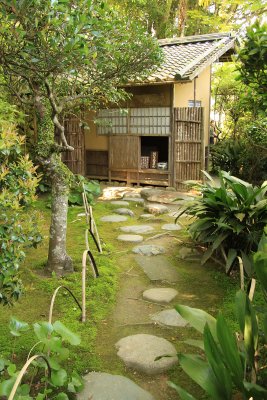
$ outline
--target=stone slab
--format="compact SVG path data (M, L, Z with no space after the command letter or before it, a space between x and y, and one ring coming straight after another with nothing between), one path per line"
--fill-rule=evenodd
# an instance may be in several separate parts
M120 241L130 242L134 242L136 243L141 242L143 241L143 237L141 235L127 234L123 234L125 235L120 235L116 238Z
M150 375L154 375L165 372L178 362L177 361L176 348L169 342L166 339L151 335L145 334L138 334L136 335L128 336L118 341L115 346L118 350L117 354L123 361L125 365L138 371ZM160 359L155 361L156 357L167 355L171 357L163 357Z
M168 213L169 211L167 206L161 204L157 204L151 203L153 204L148 204L143 208L147 211L152 214L158 215Z
M77 400L87 400L89 399L98 400L154 400L154 398L151 394L144 390L132 381L124 376L116 375L112 375L107 373L99 372L91 372L84 377L84 381L85 383L83 391L77 395Z
M113 200L115 201L111 201L110 204L118 206L127 206L125 207L129 206L129 202L122 200Z
M174 327L184 327L189 325L187 321L181 317L181 315L174 309L170 309L168 310L164 310L158 313L152 315L151 318L154 321L162 325Z
M171 288L153 288L147 290L143 292L143 298L146 300L153 302L162 304L162 303L166 304L170 302L176 297L178 293L175 289Z
M142 214L141 213L140 218L145 219L153 219L154 217L154 215L152 214L146 213L148 214Z
M184 202L184 201L193 200L194 196L189 196L184 193L172 191L163 191L159 194L153 194L147 198L148 201L157 203L170 204L180 204Z
M144 199L140 197L126 197L123 199L127 202L134 202L139 204L143 204L144 203Z
M155 245L139 245L141 246L137 246L132 249L132 252L136 254L140 254L146 256L150 256L157 255L165 253L165 251L164 247Z
M131 210L127 208L117 208L119 209L115 209L114 211L116 214L123 215L128 215L132 217L134 216L134 212Z
M178 224L165 224L160 228L164 230L177 231L181 230L183 228Z
M119 215L106 215L108 216L104 216L100 218L100 221L105 222L123 222L128 220L129 219L125 216Z
M170 263L166 257L162 255L158 255L157 257L145 257L141 255L135 255L134 257L136 262L140 266L151 281L166 281L171 283L175 283L179 280L179 276L177 271L175 267Z
M177 257L184 260L188 261L192 261L192 262L201 260L201 255L196 249L188 247L181 247L179 250Z
M146 234L151 232L155 229L154 228L148 225L130 225L128 226L120 227L120 230L127 233L142 234Z

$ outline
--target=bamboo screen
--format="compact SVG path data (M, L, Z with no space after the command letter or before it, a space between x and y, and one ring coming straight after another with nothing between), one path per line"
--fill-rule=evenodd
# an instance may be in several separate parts
M171 134L171 111L169 107L149 107L147 108L130 108L126 110L114 109L105 109L99 110L96 121L97 129L97 133L100 135L106 135L110 134L115 135L123 135L127 134L132 135L159 135L166 136Z

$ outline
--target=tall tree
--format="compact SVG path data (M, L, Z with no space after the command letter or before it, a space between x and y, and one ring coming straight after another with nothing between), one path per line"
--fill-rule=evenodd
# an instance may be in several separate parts
M33 107L37 117L38 133L36 152L36 158L50 178L52 186L52 212L48 260L47 267L60 275L73 267L66 250L66 239L68 192L70 172L61 161L60 155L64 150L74 150L67 142L62 121L63 115L82 106L93 109L108 101L117 102L126 96L124 90L118 88L126 82L147 74L150 69L160 61L160 53L156 43L135 21L126 21L108 7L102 0L0 0L0 14L2 18L0 30L0 62L5 78L5 82L11 92L20 101ZM59 143L55 139L55 130L60 138Z

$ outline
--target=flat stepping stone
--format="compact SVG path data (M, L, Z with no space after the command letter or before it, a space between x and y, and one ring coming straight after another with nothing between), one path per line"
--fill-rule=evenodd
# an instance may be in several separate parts
M158 313L152 315L151 318L154 321L162 325L174 327L184 327L189 325L189 323L184 319L181 316L175 309L172 309L168 310L164 310Z
M142 234L144 234L152 232L154 229L154 228L148 225L131 225L129 226L125 226L120 228L121 231L129 233Z
M150 375L154 375L165 372L178 362L175 347L169 342L166 339L151 335L145 334L138 334L136 335L128 336L118 341L115 346L118 350L117 354L122 360L127 367L132 368L140 372ZM163 357L155 362L155 358L166 355L171 357Z
M151 203L153 204L148 204L143 208L147 211L152 214L157 215L168 213L169 211L168 207L164 205L160 204L155 204Z
M102 217L101 216L100 221L105 222L123 222L128 220L129 219L125 216L117 215L110 215L106 216Z
M114 200L116 201L111 201L110 204L118 206L127 206L125 207L129 206L129 203L127 201L121 200Z
M177 271L175 267L171 264L165 256L161 255L152 258L143 256L138 254L134 256L136 262L140 266L151 281L166 281L171 283L175 283L179 280L179 276Z
M144 390L132 381L124 376L116 375L112 375L107 373L97 372L91 372L84 376L84 388L81 393L77 394L77 400L86 400L90 399L97 400L125 400L127 397L127 400L156 400L151 394Z
M126 191L123 196L123 198L141 198L141 194L137 192L130 191Z
M144 203L144 199L140 197L126 197L123 199L127 202L133 202L137 203L142 204Z
M128 215L132 217L134 216L134 212L131 210L127 208L119 208L113 211L116 212L114 213L121 215Z
M165 224L160 228L164 230L177 231L182 229L182 227L178 224Z
M140 218L145 219L150 219L154 218L154 215L152 214L146 213L148 214L142 214L141 213Z
M129 242L137 242L135 243L141 242L143 241L143 237L141 235L127 234L123 234L125 235L120 235L116 238L120 241Z
M175 289L171 288L153 288L147 290L143 292L143 299L153 302L158 303L165 303L165 304L170 302L176 297L178 293Z
M137 246L132 249L132 252L136 254L140 254L146 256L151 256L160 254L165 253L165 251L164 247L155 245L140 245L142 246Z

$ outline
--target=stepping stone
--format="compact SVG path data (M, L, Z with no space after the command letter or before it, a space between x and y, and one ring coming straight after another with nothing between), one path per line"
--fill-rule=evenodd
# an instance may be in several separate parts
M158 255L159 254L165 253L165 251L164 247L155 245L140 245L142 246L137 246L132 249L132 252L136 254L140 254L146 256Z
M150 219L154 218L154 215L150 214L142 214L141 213L140 218L145 219Z
M80 213L76 215L78 216L76 217L82 217L87 215L84 213Z
M181 316L175 309L172 309L168 310L164 310L158 313L152 315L151 318L152 320L157 322L162 325L170 326L175 327L184 327L189 325L189 323L184 319Z
M151 301L157 303L168 303L172 301L177 295L178 293L175 289L171 288L153 288L147 290L143 292L143 298L146 300Z
M116 201L111 201L110 204L118 206L129 206L129 203L127 201L121 200L114 200Z
M97 400L125 400L127 397L127 400L155 400L153 396L129 379L123 376L99 372L91 372L84 377L84 387L81 393L77 394L77 400L86 400L90 399Z
M153 204L148 204L143 208L147 211L152 214L156 214L157 215L167 213L169 212L168 207L161 204L155 204L151 203Z
M183 259L189 261L200 261L201 257L201 255L196 249L188 247L181 247L179 250L177 258Z
M126 197L133 198L141 198L141 194L137 192L130 191L126 191L123 196L123 198L128 198Z
M154 228L148 225L131 225L129 226L125 226L120 228L121 231L129 233L142 234L144 234L152 232L154 229Z
M109 215L107 216L102 217L101 216L100 221L105 222L123 222L129 219L125 216L117 215Z
M126 197L123 199L127 202L133 202L137 203L142 204L144 203L144 199L140 197Z
M150 197L156 195L154 196L162 194L163 191L160 189L150 188L146 188L141 190L140 194L144 199L148 199Z
M123 235L120 235L116 238L120 241L131 242L137 242L135 243L141 242L143 241L143 237L140 235L136 235L127 234Z
M136 335L128 336L118 341L115 346L118 350L117 354L123 361L126 367L132 368L140 372L150 375L155 375L164 372L168 370L178 362L175 347L169 342L166 339L151 335L145 334L138 334ZM171 357L164 357L156 361L155 360L156 357L164 356L167 355Z
M132 217L134 216L134 212L131 210L127 208L119 208L113 211L116 212L114 213L121 215L128 215Z
M150 258L152 257L145 257L141 255L134 255L135 260L152 282L153 281L166 281L171 283L175 283L179 280L179 276L177 271L175 267L171 264L165 256L159 255L156 257Z
M178 224L165 224L160 228L164 230L177 231L182 229L182 227Z

